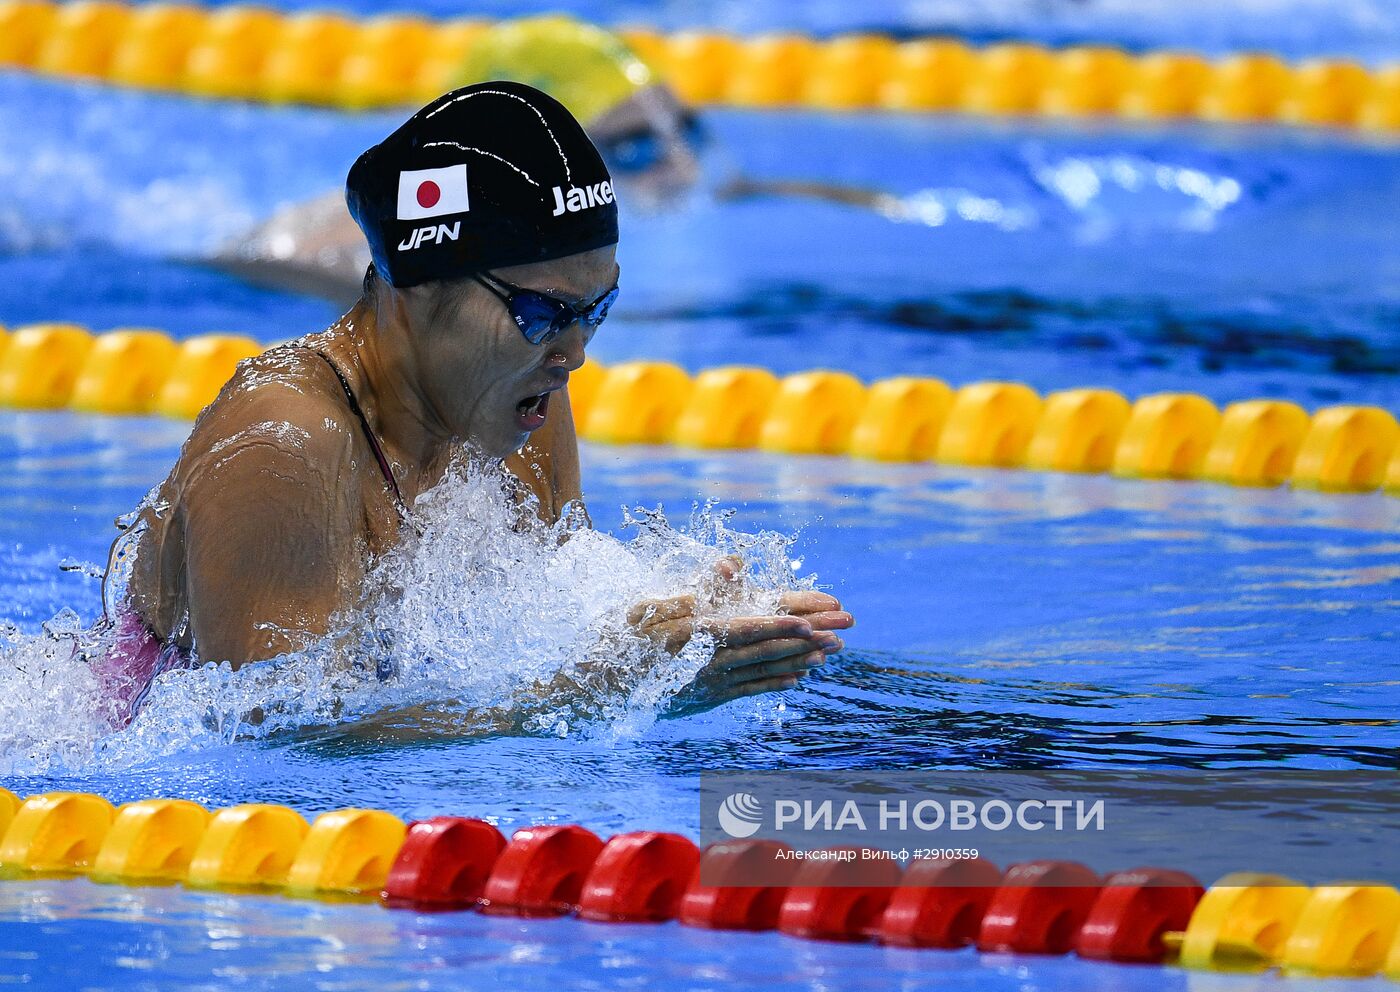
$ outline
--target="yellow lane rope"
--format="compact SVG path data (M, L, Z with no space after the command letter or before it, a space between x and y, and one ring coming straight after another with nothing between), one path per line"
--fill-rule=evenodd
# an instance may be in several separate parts
M805 107L832 110L877 109L1033 115L1079 115L1279 122L1386 132L1400 129L1400 62L1372 69L1347 59L1313 59L1291 64L1271 54L1248 52L1212 59L1181 50L1134 54L1103 44L1054 49L1021 41L977 47L949 37L899 41L877 34L847 34L820 41L792 33L743 37L711 32L660 33L637 27L619 33L688 102L756 107ZM390 14L359 21L331 11L285 14L254 6L203 7L168 3L129 5L103 0L0 0L0 66L203 96L326 105L352 109L420 104L463 82L458 75L473 44L491 22L467 19L438 21Z
M1367 405L1336 405L1309 413L1291 401L1260 399L1235 402L1221 410L1209 398L1191 393L1161 393L1130 400L1114 390L1090 387L1042 395L1020 382L978 382L955 388L936 378L900 376L866 384L843 371L815 370L779 377L766 369L737 366L708 369L694 376L668 362L637 361L606 368L591 361L571 376L569 394L581 437L613 444L671 444L694 449L758 449L789 454L847 455L867 459L1091 473L1160 479L1204 479L1249 487L1281 485L1340 492L1388 491L1400 496L1400 424L1389 410ZM176 341L158 330L125 328L97 334L75 324L39 324L0 333L0 407L193 417L215 397L240 360L259 354L264 347L249 337L207 335Z

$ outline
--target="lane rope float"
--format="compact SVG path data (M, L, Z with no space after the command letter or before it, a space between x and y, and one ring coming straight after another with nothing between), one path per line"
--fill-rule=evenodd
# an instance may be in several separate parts
M243 804L212 811L181 799L145 799L116 807L98 795L63 791L20 798L0 787L0 878L84 877L111 884L183 884L191 888L373 901L392 909L467 910L522 917L574 915L599 922L667 922L716 930L776 931L796 937L933 949L975 948L980 952L1078 956L1087 960L1176 964L1196 970L1280 970L1287 975L1400 977L1400 890L1380 883L1341 882L1310 887L1280 876L1232 872L1206 891L1188 873L1149 866L1102 876L1076 861L1039 860L1017 864L1003 872L985 859L913 861L906 870L890 858L863 859L859 848L828 848L829 858L782 859L789 846L769 839L716 843L703 850L678 833L636 830L605 839L576 824L525 827L508 840L489 821L442 815L407 824L383 810L342 809L320 814L309 824L296 810L272 804ZM784 885L754 885L755 870L785 865Z
M868 109L985 114L1262 121L1386 132L1400 130L1400 62L1372 69L1350 59L1310 59L1293 65L1269 53L1244 52L1213 59L1182 50L1133 53L1108 45L1083 45L1056 50L1024 41L975 46L953 38L929 37L899 42L881 34L847 34L821 40L790 33L743 37L714 32L688 31L670 34L634 27L619 34L690 103L752 107L798 107L842 111ZM349 109L419 105L460 83L458 72L472 45L492 22L468 19L437 21L415 16L385 15L358 21L329 10L284 14L260 7L236 5L211 9L176 3L121 4L110 0L0 0L0 66L199 96L334 106Z
M1221 410L1206 397L1189 393L1156 393L1133 401L1113 390L1083 387L1040 395L1020 382L979 382L955 388L936 378L901 376L866 384L844 372L816 370L779 377L766 369L737 366L704 370L693 377L675 364L637 360L607 368L591 361L570 376L569 394L581 438L606 444L670 444L699 450L754 449L787 454L847 455L864 459L1116 475L1144 479L1207 480L1242 486L1281 486L1337 492L1400 491L1400 423L1390 411L1375 406L1344 404L1309 412L1291 401L1262 399L1234 402ZM264 347L247 336L203 335L177 342L158 330L126 328L96 334L75 324L38 324L0 333L0 407L194 418L217 394L241 360L260 354Z

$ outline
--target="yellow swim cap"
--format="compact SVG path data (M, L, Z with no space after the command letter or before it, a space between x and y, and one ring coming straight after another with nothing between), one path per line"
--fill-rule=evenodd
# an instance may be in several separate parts
M460 82L464 84L495 79L511 80L533 86L553 96L586 126L639 90L656 82L655 72L617 36L601 28L561 15L510 20L490 28L476 39L462 67Z

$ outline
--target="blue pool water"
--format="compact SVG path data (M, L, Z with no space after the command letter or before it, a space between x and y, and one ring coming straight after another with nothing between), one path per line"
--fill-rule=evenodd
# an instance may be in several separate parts
M1345 400L1400 407L1400 346L1393 331L1400 319L1400 157L1390 143L1303 131L1187 125L1141 127L887 115L834 116L712 111L709 168L715 185L732 175L843 184L901 197L909 216L896 223L867 210L811 201L770 199L718 204L704 194L667 215L626 217L620 255L625 302L594 350L601 361L666 357L693 369L734 361L736 347L782 372L819 366L847 369L867 378L910 372L965 382L985 378L1016 378L1044 390L1096 383L1138 394L1164 389L1194 389L1222 402L1253 396L1289 397L1312 407ZM327 303L247 288L199 266L198 259L275 209L338 187L355 155L402 118L390 112L351 117L324 111L200 102L1 74L0 124L10 136L0 153L1 310L7 323L70 318L96 327L154 323L179 336L222 329L273 341L324 326L336 313Z
M79 787L118 801L156 795L186 796L214 806L248 800L286 803L309 814L350 804L385 808L408 818L447 811L489 816L505 829L537 822L580 822L600 832L658 827L698 835L697 773L711 768L877 769L1161 765L1181 768L1395 768L1395 539L1400 501L1086 478L736 455L698 459L669 451L585 447L585 468L599 526L617 526L616 506L642 498L681 508L699 494L739 508L738 527L806 527L799 550L860 618L848 652L798 693L631 732L378 746L325 733L261 744L176 740L175 754L4 779L17 792ZM1189 981L1177 973L1055 960L923 954L691 932L676 926L613 929L569 921L526 923L154 890L40 881L0 885L0 961L4 969L62 988L81 972L91 987L134 988L154 979L207 987L451 988L497 980L531 989L567 979L581 987L768 988L778 980L809 988L1183 988ZM62 556L100 556L106 519L130 503L175 453L180 424L30 414L4 417L0 453L14 471L3 481L4 613L29 629L64 605L96 610L95 582L55 568Z
M584 445L585 488L597 527L631 540L621 508L662 504L677 522L701 499L734 509L732 529L798 534L790 553L856 614L846 652L797 691L660 724L630 714L549 733L385 745L321 726L263 741L228 740L188 714L160 711L142 733L93 738L64 686L36 677L30 645L45 623L90 622L101 609L96 580L59 566L103 561L113 518L133 506L170 466L188 427L169 421L0 412L0 619L16 626L0 653L0 782L21 794L56 788L96 791L115 801L172 794L215 806L247 801L284 802L309 815L345 805L380 807L407 818L446 812L486 816L503 827L577 821L601 833L656 827L698 836L698 773L715 768L861 769L1150 766L1211 769L1396 769L1400 499L905 465ZM711 111L710 174L853 184L902 197L900 219L808 201L693 202L670 214L624 216L623 300L595 344L600 361L663 357L693 369L742 360L785 371L824 366L872 378L900 374L1023 380L1039 390L1102 384L1132 394L1187 388L1223 402L1253 396L1292 398L1311 408L1345 400L1400 408L1400 158L1386 142L1298 131ZM48 881L0 884L0 980L53 988L709 988L1232 989L1285 986L1278 979L1206 976L1060 960L911 952L689 930L395 913L364 907ZM337 185L353 156L399 117L213 104L0 73L0 321L74 320L96 327L156 325L180 336L223 329L273 341L322 327L336 312L325 302L251 288L200 263L216 245L275 210ZM1235 25L1166 13L1146 22L1100 3L1009 5L996 17L956 3L879 7L871 19L912 28L943 21L979 35L1036 24L1047 40L1098 28L1228 49L1264 39L1301 54L1334 49L1367 58L1400 35L1385 6L1278 4ZM785 15L759 3L725 22L738 27ZM799 26L820 30L852 14L816 7ZM710 17L672 3L657 15L686 24Z
M642 498L681 508L699 494L738 507L741 528L806 526L799 550L860 618L849 651L800 691L636 732L378 746L320 731L308 739L224 744L192 737L161 757L4 778L19 793L77 787L120 800L178 794L213 806L251 800L286 803L307 813L360 804L415 818L446 811L489 816L505 829L538 822L580 822L600 832L658 827L698 835L697 774L711 768L863 769L1040 767L1395 768L1395 541L1400 501L1070 477L736 455L698 459L668 451L587 447L584 462L599 526L617 526L616 506ZM533 989L568 979L579 987L767 988L776 982L823 988L1184 988L1189 979L1176 973L1066 961L902 952L691 932L676 926L611 929L594 925L392 913L369 908L92 886L82 881L0 885L0 943L21 952L0 965L56 988L80 972L94 988L142 987L152 978L211 987L452 988L492 981ZM6 416L0 450L15 472L4 481L5 612L27 628L65 604L96 610L94 581L55 571L60 557L100 555L106 518L129 504L175 452L180 425L33 414Z

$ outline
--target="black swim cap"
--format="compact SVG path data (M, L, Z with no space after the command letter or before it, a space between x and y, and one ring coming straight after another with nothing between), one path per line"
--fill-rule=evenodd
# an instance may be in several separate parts
M596 148L570 113L549 95L521 83L499 81L475 84L450 92L427 105L379 144L362 153L349 172L345 195L350 212L367 238L376 270L395 287L408 287L435 280L460 278L483 270L558 258L618 242L617 210L610 176Z

